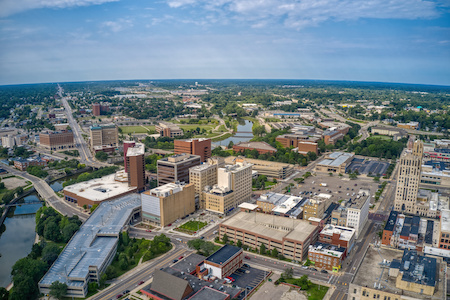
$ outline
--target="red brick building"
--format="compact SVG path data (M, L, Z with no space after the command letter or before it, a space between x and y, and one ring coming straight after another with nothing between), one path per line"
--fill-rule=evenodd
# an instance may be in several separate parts
M339 247L342 247L346 249L344 256L351 251L354 245L355 241L355 229L345 227L341 226L332 225L328 224L322 230L319 234L319 242L325 243Z
M72 148L74 147L74 143L73 132L70 130L62 130L60 131L51 131L41 132L39 135L40 145L48 149L52 150L56 150Z
M197 138L199 139L177 140L174 141L174 153L177 154L188 153L186 154L200 155L202 162L208 161L206 160L211 157L211 139L201 138Z
M235 145L233 145L233 151L238 152L239 152L247 150L257 150L259 154L263 154L268 153L272 154L278 151L277 150L277 149L269 145L268 143L264 142L242 142Z
M336 272L340 270L343 261L345 256L345 248L319 242L309 246L308 255L308 259L313 263L316 268L326 269L327 270Z

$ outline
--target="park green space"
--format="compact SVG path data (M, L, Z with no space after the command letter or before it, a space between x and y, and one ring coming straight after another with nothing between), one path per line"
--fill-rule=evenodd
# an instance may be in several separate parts
M141 126L121 126L119 127L122 131L123 134L134 133L146 133L150 130L155 130L155 126L151 125L143 125Z
M207 222L195 221L196 220L191 220L178 227L178 229L184 230L190 232L196 232L201 229L207 225Z

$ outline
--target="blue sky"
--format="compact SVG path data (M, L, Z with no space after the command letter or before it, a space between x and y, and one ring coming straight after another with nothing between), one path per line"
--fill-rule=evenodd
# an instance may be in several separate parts
M450 85L450 0L425 1L421 0L162 0L0 0L0 84L127 79L203 79L216 78L319 79L394 82Z

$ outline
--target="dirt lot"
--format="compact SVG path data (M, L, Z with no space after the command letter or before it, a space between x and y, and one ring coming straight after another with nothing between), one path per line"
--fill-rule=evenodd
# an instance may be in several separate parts
M340 176L334 174L330 177L328 174L314 173L314 175L306 179L302 184L296 185L291 189L291 194L303 196L302 192L322 193L328 194L332 195L331 200L334 201L338 201L341 199L346 199L353 198L361 189L368 190L371 195L374 195L378 187L379 183L375 182L372 178L364 176L353 180L349 180L348 175Z
M4 182L7 189L12 190L18 187L27 185L27 181L25 179L17 177L13 177L2 179L2 182Z
M256 293L251 296L251 299L264 300L280 299L283 300L306 300L307 298L302 294L295 290L290 291L290 287L285 285L281 285L275 286L273 282L274 282L279 278L279 274L274 274L271 276L272 282L266 281L266 283L261 286Z

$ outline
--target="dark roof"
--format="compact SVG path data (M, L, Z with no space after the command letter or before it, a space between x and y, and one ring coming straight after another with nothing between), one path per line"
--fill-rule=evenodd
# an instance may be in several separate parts
M430 220L427 220L427 225L425 237L425 243L430 244L432 244L433 233L434 225L434 221Z
M163 271L159 270L155 270L152 283L149 289L172 299L178 300L182 300L185 293L188 288L190 288L189 282Z
M401 265L399 270L403 272L402 280L409 282L413 282L417 284L432 286L436 286L436 276L437 262L435 258L422 256L417 254L417 251L413 250L405 250L403 255Z
M224 264L236 254L241 251L242 251L242 248L236 246L228 245L229 244L225 245L207 258L204 260L206 261L218 264Z
M400 269L401 265L401 261L396 259L393 259L390 264L390 268Z
M394 229L398 214L398 212L396 211L391 211L391 212L385 226L384 230L391 231L395 230Z
M322 219L326 220L326 219L330 217L333 211L337 209L339 206L340 208L340 204L332 202L329 206L325 211Z
M205 256L193 253L188 256L180 260L174 265L171 267L181 272L190 273L194 272L196 270L196 266L201 264L205 260Z
M212 288L205 286L199 291L190 298L188 299L191 300L224 300L228 298L230 296L227 294Z
M400 236L409 236L411 230L411 226L407 225L409 224L404 224L404 226L402 228Z

